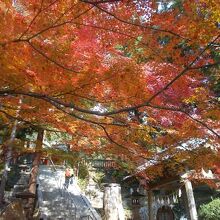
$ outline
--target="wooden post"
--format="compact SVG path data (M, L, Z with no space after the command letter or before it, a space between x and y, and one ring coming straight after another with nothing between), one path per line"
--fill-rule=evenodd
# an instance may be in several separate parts
M189 211L188 204L187 196L185 187L183 187L181 191L182 195L181 196L181 202L183 203L186 216L187 219L190 219L190 215Z
M185 182L185 187L186 193L188 204L188 208L190 216L190 220L198 220L197 212L196 207L193 191L192 186L192 184L190 180L187 179L183 182Z
M148 193L148 214L149 220L153 220L153 195L152 190L149 190Z

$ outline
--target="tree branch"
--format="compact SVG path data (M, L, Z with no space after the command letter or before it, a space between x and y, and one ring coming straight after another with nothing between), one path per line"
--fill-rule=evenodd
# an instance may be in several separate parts
M36 125L29 121L22 119L24 118L18 117L13 116L5 111L0 109L1 114L2 113L8 118L19 121L24 123L35 130L41 129L46 130L52 132L57 132L61 133L59 132L63 133L63 131L60 131L46 128L39 125Z
M98 122L84 118L81 117L71 112L68 112L63 109L63 107L70 108L82 113L99 116L106 116L115 115L121 113L127 112L140 108L139 106L135 106L112 111L104 112L90 110L81 108L77 106L72 103L67 103L55 98L51 97L50 96L32 92L25 93L27 92L21 92L13 91L7 90L9 91L0 91L0 96L4 96L8 94L15 95L22 95L31 97L43 100L50 103L58 109L62 111L66 114L68 114L80 120L94 124L99 125L109 125L125 127L128 126L127 124L105 123ZM147 103L144 105L140 107L146 107L157 108L157 109L173 111L180 112L185 114L193 120L202 125L205 127L219 138L220 136L216 132L203 122L195 118L188 113L184 111L181 109L153 105L149 103Z
M168 83L161 89L147 100L146 102L139 106L141 106L141 107L149 103L154 99L168 88L177 80L187 72L190 70L190 69L203 54L209 47L210 45L216 41L217 41L217 40L220 36L219 34L218 36L214 38L214 40L207 45L196 57L196 58L187 65L187 67L186 67L176 76Z
M48 56L40 50L29 41L28 42L28 43L35 51L48 60L59 67L67 71L75 73L80 73L80 72L73 69L67 67L54 60Z
M104 126L100 125L100 126L103 130L105 132L106 136L110 142L123 149L127 151L133 155L137 156L136 152L131 150L123 145L118 143L112 139L112 138L109 134ZM139 157L145 160L152 160L152 158L147 158L140 155L138 155Z
M99 122L85 118L86 117L82 117L72 112L67 111L65 110L61 107L62 105L50 100L47 100L43 99L48 102L54 106L59 110L66 114L71 116L79 120L92 124L100 126L114 126L123 127L127 127L127 125L125 124L119 123L121 124L117 123L109 123Z
M101 4L108 3L112 3L119 2L122 0L107 0L93 1L83 0L79 0L82 2L96 5Z
M214 67L220 65L220 61L215 63L209 64L208 64L200 66L191 67L188 69L196 69L209 68Z
M74 24L83 26L88 27L89 27L102 30L111 32L117 34L127 37L131 39L137 40L138 37L134 36L131 35L117 30L112 29L105 27L103 27L95 25L81 23L75 22L73 22ZM165 58L164 58L156 51L155 50L153 47L151 47L146 43L142 41L139 41L140 44L150 49L153 53L155 55L161 59L162 61L166 61Z
M150 104L146 107L157 108L155 109L165 110L177 112L183 113L184 114L192 120L198 123L199 124L200 124L207 129L212 133L218 137L219 139L220 137L220 135L211 128L205 123L200 120L199 120L192 116L188 113L185 111L181 109L169 107L164 106L152 105Z
M40 14L42 12L43 2L45 0L41 0L41 4L39 9L35 16L33 18L30 23L26 29L21 35L19 38L20 39L27 33L34 22Z
M90 2L90 4L94 5L97 8L101 11L102 11L107 14L119 21L126 24L131 25L142 28L147 29L148 29L158 32L162 32L167 33L180 38L185 39L187 39L178 34L173 32L173 31L162 29L150 26L148 26L130 22L122 19L114 14L102 8L98 5Z
M30 37L26 38L28 39L23 39L23 41L28 41L38 36L39 35L40 35L49 30L52 29L68 24L72 23L73 21L74 20L80 17L88 12L95 7L93 6L89 8L79 14L71 19L67 21L61 22L63 23L56 24L57 21L55 21L55 23L48 27L36 33Z

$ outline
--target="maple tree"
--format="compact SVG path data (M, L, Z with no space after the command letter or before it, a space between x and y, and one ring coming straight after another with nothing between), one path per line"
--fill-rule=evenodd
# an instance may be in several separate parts
M0 113L2 124L9 124L16 119L21 122L22 126L30 126L48 130L65 131L72 135L71 147L72 151L83 151L88 154L98 152L120 158L133 164L138 164L145 161L160 161L167 155L176 155L176 161L180 161L191 156L191 151L179 151L177 147L183 143L193 140L205 140L213 146L217 145L219 141L219 101L213 88L219 78L219 49L220 45L219 24L220 20L219 13L218 1L214 0L206 1L161 1L80 0L70 1L54 0L40 1L26 0L12 1L5 0L0 3L0 23L1 27L0 42L0 92L1 106ZM209 166L216 161L204 156L203 166ZM193 157L189 164L199 168L199 157ZM19 115L15 113L20 106ZM159 167L155 174L161 171Z

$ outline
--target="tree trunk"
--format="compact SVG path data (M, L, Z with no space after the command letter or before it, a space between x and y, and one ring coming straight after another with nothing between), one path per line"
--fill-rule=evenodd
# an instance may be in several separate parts
M29 184L29 192L33 193L34 195L36 191L36 185L38 170L38 166L39 168L41 154L43 141L44 131L45 130L39 130L38 133L36 146L35 153L34 161L33 161L31 173Z
M4 201L5 189L6 184L8 176L8 174L10 163L12 156L12 145L15 139L17 130L18 120L15 120L14 124L12 128L11 134L8 142L6 146L7 148L5 159L5 161L2 178L1 180L0 191L0 206L2 206ZM19 104L18 108L16 112L16 117L18 117L20 113L21 106L23 97L22 96L19 100Z
M4 168L2 177L1 181L0 192L0 207L3 203L4 199L4 195L6 183L8 177L8 173L11 159L12 155L12 144L16 136L17 126L18 122L17 119L14 123L9 140L7 144L7 150L5 160Z
M39 130L38 133L36 145L35 151L35 155L30 176L29 185L29 192L36 195L36 190L37 178L40 161L42 148L44 134L44 130ZM30 207L32 207L29 214L27 215L31 216L33 211L34 205L35 200L31 198L28 203Z

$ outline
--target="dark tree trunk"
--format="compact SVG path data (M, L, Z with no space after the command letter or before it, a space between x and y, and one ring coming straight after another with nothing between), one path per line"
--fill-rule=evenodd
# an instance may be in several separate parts
M39 168L41 154L43 141L44 131L45 130L39 130L38 133L36 147L35 151L35 155L32 167L30 179L29 184L29 192L33 193L34 195L36 191L36 185L38 170L38 166Z
M5 191L6 182L7 182L9 168L11 159L12 159L12 145L15 139L17 131L18 124L18 120L16 119L13 125L10 136L9 140L6 147L7 149L5 159L5 161L3 173L1 181L0 190L0 206L2 206L4 201ZM23 101L23 97L21 95L21 98L19 100L19 104L18 108L16 112L16 117L18 117L20 113L22 101Z
M39 130L38 133L36 146L35 151L35 155L30 176L29 185L29 192L35 195L36 197L36 190L37 178L40 161L42 148L44 134L44 130ZM29 215L29 216L33 214L32 213L34 206L34 199L30 198L28 203L31 208Z

